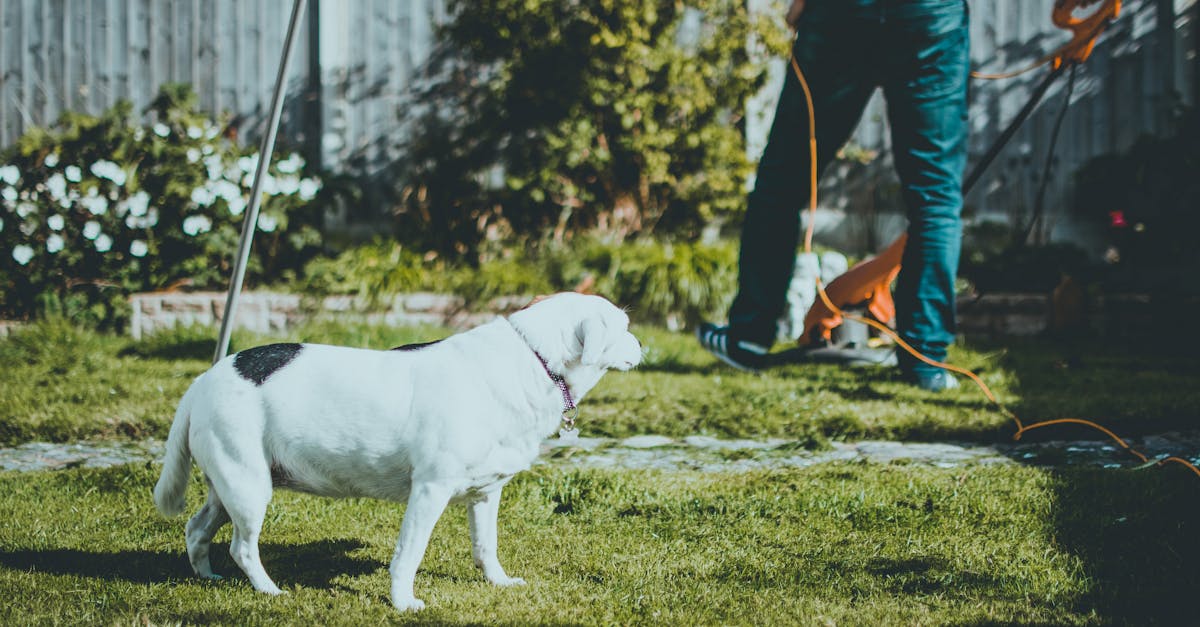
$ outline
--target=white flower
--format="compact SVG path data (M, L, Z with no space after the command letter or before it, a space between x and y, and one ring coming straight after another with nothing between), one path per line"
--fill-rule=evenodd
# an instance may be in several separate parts
M15 165L7 165L0 168L0 181L1 181L9 185L16 185L20 178L20 171Z
M210 140L216 138L221 130L217 126L212 124L206 120L204 124L205 124L205 138Z
M200 139L203 135L203 130L199 127L193 126L189 126L187 130L187 136L192 139Z
M278 225L278 223L276 219L268 214L260 214L258 220L258 228L264 232L273 232Z
M280 189L279 180L269 174L265 174L261 184L261 191L271 196L275 196L279 194L281 190Z
M143 228L149 228L158 224L158 209L151 208L144 217L140 217L132 215L127 216L125 222L128 227L132 229Z
M205 144L201 147L201 151L205 156L213 154L214 150L213 146L209 144Z
M201 156L200 151L194 148L189 148L186 152L186 157L189 163L195 163L200 160Z
M130 246L130 253L136 257L144 257L148 252L148 246L146 242L142 240L134 240Z
M224 172L224 168L221 157L218 155L209 155L204 158L203 162L206 169L209 179L219 179Z
M198 205L205 207L210 206L215 199L215 194L210 190L205 187L198 187L193 190L190 197L192 201Z
M157 135L161 137L167 137L170 133L170 128L165 124L158 122L153 127L153 132Z
M13 187L5 186L0 193L0 198L6 201L11 202L17 200L18 196L17 190Z
M57 234L52 234L46 239L47 250L49 253L54 254L62 250L65 242L61 235Z
M26 221L19 224L19 229L22 234L26 236L32 236L36 233L37 229L37 223L30 221Z
M276 167L278 171L285 174L289 174L297 172L303 165L304 161L298 153L291 153L289 157L276 163Z
M106 234L100 234L96 239L94 243L96 250L102 253L110 250L113 242L111 238Z
M101 226L98 222L89 220L84 226L82 232L85 238L94 240L101 236Z
M299 194L301 199L307 201L311 200L315 197L321 186L320 182L318 180L311 178L305 178L300 181L299 188Z
M182 228L185 233L190 236L194 236L201 233L205 233L211 230L212 224L211 219L206 216L200 215L194 215L183 219Z
M53 168L57 166L59 162L59 155L56 153L50 153L46 155L42 163L48 168Z
M257 168L259 160L259 154L257 153L250 156L242 157L237 160L237 164L243 173L251 173Z
M93 174L100 178L106 179L110 180L118 185L124 185L126 181L126 173L120 166L113 162L105 160L100 160L93 164L90 169Z
M227 203L232 202L236 199L241 199L243 196L242 188L231 182L222 179L215 182L212 187L213 191L219 198L224 199Z
M65 221L62 215L56 214L47 218L47 225L53 230L57 231L62 230L65 224Z
M66 198L67 182L62 174L57 173L46 179L46 187L50 194L51 198L56 201L61 201Z
M140 126L135 126L133 132L134 139L137 141L142 141L145 137L145 130Z
M82 170L76 165L68 165L64 170L66 178L69 182L80 182L82 178Z
M143 190L140 190L130 198L128 203L129 211L132 216L139 217L146 215L150 199L149 195Z
M289 196L296 193L299 188L300 180L295 177L286 177L284 178L278 179L278 189L281 193Z
M236 216L241 214L246 209L246 202L244 198L239 195L238 197L230 199L227 198L227 203L230 214Z
M77 189L69 189L66 197L59 200L59 205L64 209L69 209L72 203L79 200L81 197Z
M34 251L30 246L22 244L14 247L12 253L12 257L21 265L26 265L34 257Z
M90 195L79 202L93 215L103 215L107 212L109 205L108 199L102 196L88 194Z
M36 206L29 202L22 202L17 205L16 210L17 214L23 219L36 212Z

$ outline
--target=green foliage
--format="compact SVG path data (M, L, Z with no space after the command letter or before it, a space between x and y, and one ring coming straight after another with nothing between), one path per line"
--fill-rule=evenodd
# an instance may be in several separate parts
M548 269L559 276L555 284L566 290L587 275L596 279L594 290L628 309L634 319L660 322L668 319L689 326L703 318L715 316L726 310L736 290L737 246L730 241L713 244L661 243L646 239L616 244L593 238L573 246L555 248L550 251Z
M1143 137L1124 153L1102 155L1087 162L1075 175L1075 211L1107 226L1112 247L1108 259L1113 265L1109 281L1114 287L1152 292L1197 293L1195 278L1200 271L1200 247L1195 246L1196 234L1200 229L1200 120L1195 109L1180 114L1177 132L1162 138Z
M660 322L669 319L682 324L718 314L728 306L736 285L736 245L729 242L714 244L661 243L646 239L619 243L592 237L580 237L566 244L550 242L526 250L515 248L475 266L448 262L434 253L421 255L398 243L381 241L349 249L333 259L315 259L306 266L303 279L296 284L296 291L312 295L341 294L353 295L361 307L385 307L394 294L416 291L435 291L462 295L470 305L480 305L495 297L519 295L532 296L571 289L589 277L595 282L592 290L630 309L630 314L637 320Z
M184 283L203 288L227 283L258 154L223 137L221 126L197 110L194 96L187 85L166 85L150 108L150 122L138 123L128 102L119 104L97 117L67 112L52 129L33 128L0 156L0 316L29 317L41 313L60 314L93 322L118 325L128 308L124 299L130 292L156 290ZM264 203L249 269L250 281L276 277L297 269L319 250L321 213L312 202L322 186L318 179L304 174L304 160L294 153L274 163L262 189L270 198Z
M450 5L457 17L445 30L449 43L466 58L445 60L444 80L417 100L433 105L418 125L403 168L407 178L400 221L421 227L401 230L431 233L428 246L444 252L473 253L483 239L513 233L534 235L596 229L620 237L654 232L694 235L704 222L738 213L744 204L744 185L752 165L746 157L741 116L746 99L763 85L767 66L747 51L747 42L758 41L762 50L783 49L783 34L767 16L751 17L739 0L700 0L687 6L671 0L588 0L566 3L549 0L491 0L476 3L457 0Z
M1062 243L1033 246L1014 242L1013 228L1006 223L982 222L968 229L959 275L969 281L980 293L1001 292L1049 292L1057 286L1065 273L1079 279L1090 279L1098 273L1095 264L1088 259L1085 251L1075 245Z
M426 290L432 281L431 273L423 257L410 249L397 243L381 241L354 247L332 258L322 257L314 259L305 266L302 279L297 284L299 293L314 295L353 295L359 306L371 308L386 306L385 299L400 293Z

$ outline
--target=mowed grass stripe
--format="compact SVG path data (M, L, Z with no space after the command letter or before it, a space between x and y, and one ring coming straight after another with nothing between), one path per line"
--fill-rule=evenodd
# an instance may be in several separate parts
M622 438L638 434L706 435L724 438L788 438L818 448L830 439L954 440L984 442L1008 440L1016 427L966 381L961 389L941 394L925 393L901 382L892 368L850 368L812 364L786 366L760 375L735 372L702 351L690 335L641 326L635 330L648 349L644 365L630 373L609 373L583 401L581 423L584 435ZM82 330L62 322L44 322L0 341L0 391L0 446L35 440L66 442L80 439L165 437L177 402L192 379L207 368L215 341L212 329L179 329L140 342L124 337ZM1051 342L1025 340L1006 346L963 343L952 350L952 362L977 371L1002 400L1028 423L1066 416L1092 419L1124 436L1200 428L1200 387L1193 384L1200 371L1200 357L1170 346L1129 346L1098 341L1086 347L1060 347ZM381 349L444 337L450 331L321 323L306 326L284 336L234 335L235 350L274 341L319 342ZM1028 434L1027 439L1104 438L1085 427L1057 427Z
M0 622L11 624L211 623L249 625L405 622L535 624L977 624L981 623L1104 624L1118 621L1181 623L1195 616L1193 592L1200 586L1200 541L1196 533L1200 486L1185 473L979 466L955 469L841 463L787 471L717 474L539 469L520 475L506 491L500 517L500 556L509 572L530 581L525 588L499 589L487 585L471 563L464 512L452 506L438 524L417 579L416 591L431 607L419 615L395 615L388 602L388 565L404 506L363 499L331 500L279 491L267 517L261 548L267 570L290 595L272 599L254 592L227 555L228 526L218 535L213 566L230 579L212 584L191 577L183 549L183 518L159 518L149 498L158 467L138 465L99 470L0 474L0 508L9 513L0 529ZM196 472L188 496L190 510L201 504L203 483Z

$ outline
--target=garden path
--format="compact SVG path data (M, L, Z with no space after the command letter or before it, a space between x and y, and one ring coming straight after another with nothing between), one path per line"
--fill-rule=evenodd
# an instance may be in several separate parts
M538 463L568 467L685 470L708 472L734 472L783 467L802 467L837 461L863 461L879 463L906 463L948 468L972 464L1019 463L1042 466L1082 465L1115 468L1136 466L1138 461L1110 441L1088 440L983 445L970 443L869 441L833 442L828 449L814 451L805 449L802 443L783 439L751 440L723 440L706 436L691 436L680 440L651 434L619 439L582 437L570 442L555 438L545 441ZM147 440L138 442L89 441L72 443L32 442L0 450L0 470L31 471L85 467L94 468L133 463L148 463L162 459L163 441ZM1129 444L1153 458L1176 454L1200 465L1200 432L1172 432L1130 439Z

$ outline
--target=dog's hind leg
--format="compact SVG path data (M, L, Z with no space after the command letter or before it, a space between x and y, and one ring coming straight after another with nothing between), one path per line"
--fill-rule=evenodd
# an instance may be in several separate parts
M207 501L188 522L186 528L186 544L189 560L195 573L204 579L222 579L212 572L209 553L212 540L217 531L225 524L229 522L230 518L210 480L206 477L209 489Z
M499 506L501 495L501 488L496 488L483 494L481 498L468 504L468 519L474 562L482 570L485 577L490 583L500 586L524 585L525 581L521 578L509 577L499 562L497 555L497 523Z
M233 530L230 552L234 560L247 576L254 588L261 592L274 595L283 593L266 573L259 556L258 541L269 502L272 496L272 487L268 463L260 456L243 450L232 454L222 453L215 464L206 464L214 487L233 525Z
M447 485L431 482L423 482L414 480L404 516L395 552L390 565L392 602L396 608L403 611L424 609L425 603L414 596L413 588L416 571L425 553L431 533L453 494L453 490Z

